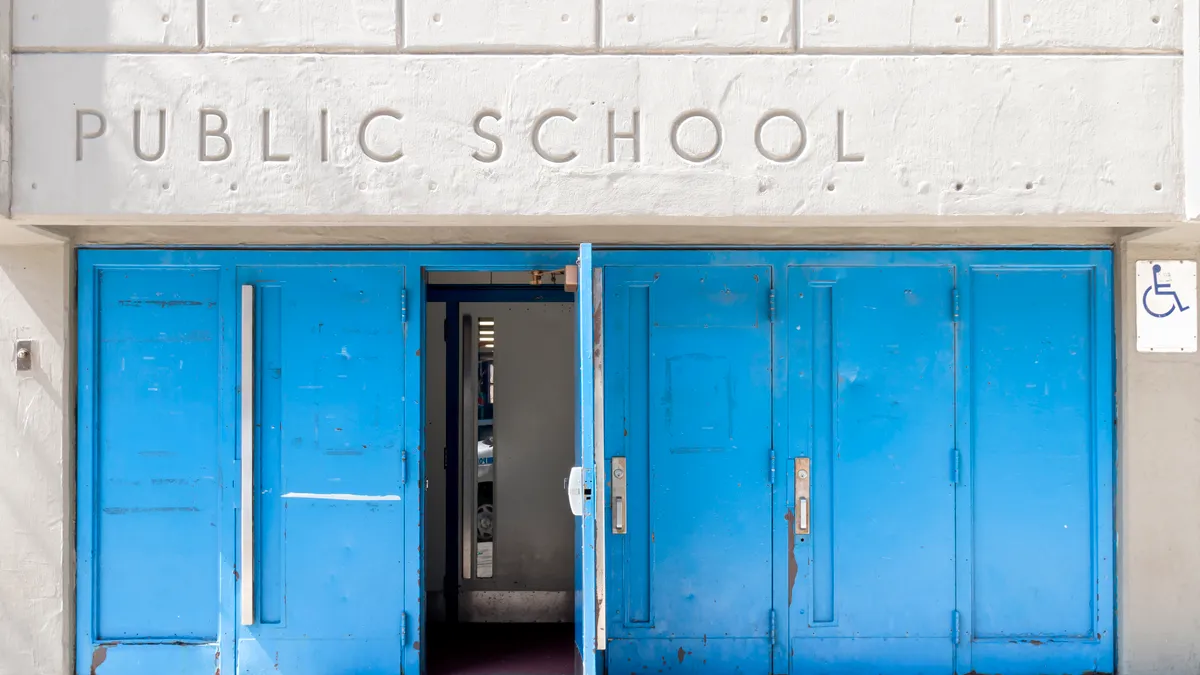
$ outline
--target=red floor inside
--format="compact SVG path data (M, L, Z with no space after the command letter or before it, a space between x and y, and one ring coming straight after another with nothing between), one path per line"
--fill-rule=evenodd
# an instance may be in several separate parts
M574 675L574 624L430 624L427 629L426 675Z

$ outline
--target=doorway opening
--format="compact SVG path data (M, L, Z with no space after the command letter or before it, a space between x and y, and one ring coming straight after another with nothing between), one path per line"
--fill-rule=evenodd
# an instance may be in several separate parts
M427 675L564 675L574 672L574 520L563 485L574 463L574 387L575 297L564 288L563 274L520 272L429 272L426 291L425 446L427 450L423 548L427 615L425 665Z

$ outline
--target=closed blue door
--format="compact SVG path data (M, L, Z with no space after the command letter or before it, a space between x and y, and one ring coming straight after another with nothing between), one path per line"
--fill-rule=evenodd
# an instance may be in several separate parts
M614 266L605 268L605 438L609 496L624 494L624 503L611 502L607 524L607 659L609 672L767 673L771 663L772 597L771 432L772 374L769 308L771 273L770 266Z
M792 630L792 673L952 673L954 665L955 577L955 460L954 273L952 266L839 267L789 266L787 308L789 383L789 438L794 457L806 460L810 475L801 479L787 525L797 570L788 592ZM789 472L805 471L805 462L791 461Z
M253 361L239 366L254 369L253 452L242 446L241 461L255 464L252 490L243 484L241 509L254 508L252 528L243 519L242 546L252 532L253 576L242 573L243 593L253 583L253 603L243 600L238 643L238 672L245 675L285 672L394 674L400 671L406 638L404 585L405 489L408 476L404 436L405 333L403 324L404 268L385 266L240 267L238 284L253 287L253 296L243 294L242 321L253 317Z

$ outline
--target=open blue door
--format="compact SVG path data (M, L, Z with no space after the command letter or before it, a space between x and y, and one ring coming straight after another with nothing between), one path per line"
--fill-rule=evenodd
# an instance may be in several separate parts
M594 296L591 244L581 244L577 264L576 314L577 324L575 352L578 371L576 379L576 410L575 463L568 481L568 494L577 525L575 539L575 638L577 650L575 671L577 675L595 675L599 672L597 650L596 500L594 496L595 483L595 389L593 312L599 312L599 306L593 306ZM571 281L568 271L568 287Z

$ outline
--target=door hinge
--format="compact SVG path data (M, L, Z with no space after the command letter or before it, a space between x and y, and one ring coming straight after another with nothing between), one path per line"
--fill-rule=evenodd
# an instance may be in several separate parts
M400 615L400 647L407 647L407 612L402 611Z
M768 295L768 320L771 324L775 321L776 307L776 298L775 289L771 288Z
M401 289L400 294L400 311L402 323L407 323L407 289Z
M954 610L952 614L952 637L954 645L958 645L960 641L960 614L958 610Z
M772 608L769 613L769 634L772 647L776 645L777 640L776 611Z
M952 484L956 485L960 482L961 462L961 452L957 449L953 449L952 454Z
M772 448L769 453L769 475L768 479L769 485L774 485L776 476L776 457L775 452Z
M401 486L406 485L407 463L407 452L403 450L400 454L400 462L399 481Z
M960 317L960 293L956 286L952 291L952 321L958 322Z

